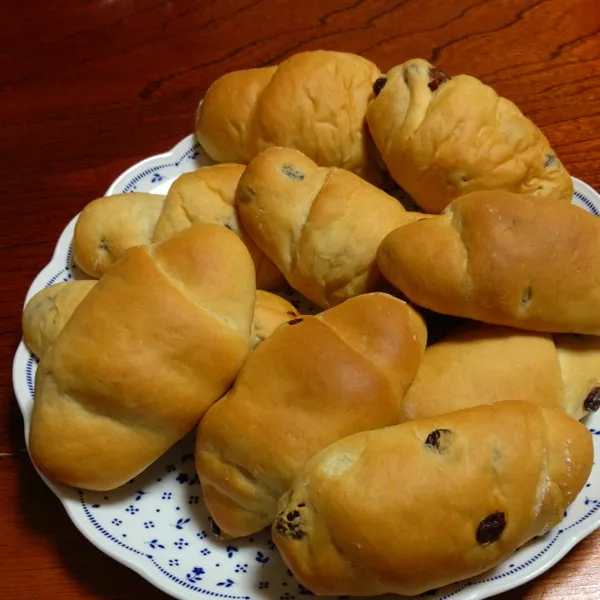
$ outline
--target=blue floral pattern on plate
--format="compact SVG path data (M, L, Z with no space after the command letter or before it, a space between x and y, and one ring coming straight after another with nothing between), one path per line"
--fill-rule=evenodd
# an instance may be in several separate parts
M130 567L171 596L184 600L206 596L231 600L290 600L313 594L295 580L280 558L267 531L246 539L227 542L216 540L211 533L211 520L203 504L200 484L194 469L193 432L132 481L115 491L98 493L71 489L45 480L62 502L74 523L88 539L104 552ZM591 477L579 496L566 513L564 521L545 535L526 544L501 565L477 578L421 595L432 600L474 600L486 598L521 584L545 571L578 542L600 525L600 474L595 464ZM183 173L211 163L191 136L187 136L169 153L147 159L129 169L114 182L106 194L146 191L164 193L174 178ZM53 259L34 281L28 293L27 299L43 287L82 276L72 264L71 243L75 218L60 236ZM37 361L21 342L15 357L13 379L17 398L24 416L27 437L32 404ZM583 182L575 180L574 203L600 217L600 197ZM586 420L594 439L595 452L600 452L600 415L595 414ZM304 312L314 312L314 308L298 295L289 293L288 297Z

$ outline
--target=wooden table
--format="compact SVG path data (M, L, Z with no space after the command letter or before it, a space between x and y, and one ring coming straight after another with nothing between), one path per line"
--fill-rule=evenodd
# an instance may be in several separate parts
M3 276L0 280L0 369L0 597L5 599L156 599L166 597L129 570L101 554L78 533L55 498L34 472L24 447L22 420L11 385L11 360L20 336L20 312L28 285L50 258L56 239L67 222L90 200L101 195L120 172L141 158L165 151L191 131L195 106L211 82L226 71L277 62L294 51L319 48L344 50L364 54L384 70L412 56L432 59L448 74L466 72L479 77L515 102L542 127L570 172L600 190L600 13L596 0L347 0L343 2L254 0L210 1L178 0L55 0L51 2L7 2L0 20L0 215ZM505 599L554 600L561 598L600 599L600 532L580 543L562 562L533 583L501 596Z

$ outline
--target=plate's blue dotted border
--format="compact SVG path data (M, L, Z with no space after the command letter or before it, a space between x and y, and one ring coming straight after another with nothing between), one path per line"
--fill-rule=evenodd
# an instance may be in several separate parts
M574 196L584 204L589 211L596 216L600 217L600 213L598 209L594 203L586 197L580 192L574 190Z
M124 543L105 529L100 524L93 515L86 503L82 491L78 490L79 497L84 513L94 528L111 541L123 548L139 556L143 556L149 560L158 570L170 580L192 591L213 597L229 600L250 600L250 596L232 595L224 594L207 590L191 584L171 574L155 561L153 555L138 550Z
M200 144L196 141L193 146L184 153L179 160L171 163L166 163L150 167L133 177L123 188L123 193L128 193L136 191L138 183L143 179L154 173L156 173L161 170L174 167L175 168L179 167L182 162L187 159L193 160L200 154Z
M84 513L93 527L108 539L123 548L137 555L146 557L159 571L163 575L173 582L189 590L213 597L228 600L251 600L251 596L230 595L218 593L195 586L171 574L155 561L152 555L140 551L127 545L104 529L96 520L85 502L82 492L78 492ZM554 536L542 550L530 559L519 565L510 565L507 571L482 580L467 581L459 588L444 596L434 596L432 600L446 600L452 597L471 586L499 580L515 574L530 566L544 556L565 532L579 525L600 510L600 500L593 500L586 497L585 503L594 505L583 517L565 528L558 530ZM186 159L196 159L201 149L197 142L184 153L179 160L171 163L166 163L149 168L132 178L123 188L123 193L135 191L137 183L144 178L163 169L171 167L177 167ZM69 281L72 277L70 270L72 249L70 245L67 256L66 267L52 277L44 287L48 287L58 281L62 277L63 281ZM34 386L33 367L38 361L31 353L26 365L26 381L32 400L34 396ZM574 196L594 215L600 217L600 211L592 201L579 191L575 191ZM421 594L421 598L432 598L432 592ZM591 432L596 435L595 430Z

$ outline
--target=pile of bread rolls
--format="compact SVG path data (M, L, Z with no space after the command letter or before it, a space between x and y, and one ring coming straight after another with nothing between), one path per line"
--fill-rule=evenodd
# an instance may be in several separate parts
M74 263L91 278L51 286L30 299L23 316L24 341L39 358L29 443L32 460L48 478L92 491L116 488L137 475L192 429L196 428L196 467L217 535L226 540L269 528L286 564L304 586L320 595L416 594L480 574L498 564L522 545L557 524L590 475L593 458L591 434L579 420L600 407L600 231L598 219L572 204L572 180L540 130L511 102L468 75L447 76L423 59L409 60L384 75L371 61L346 53L316 51L296 54L277 66L228 73L213 83L196 113L196 137L216 164L178 177L165 195L133 193L95 199L79 215L73 239ZM286 284L320 307L316 315L302 315L279 295ZM455 317L447 335L428 345L428 324L432 318ZM382 189L392 179L420 209L410 210Z

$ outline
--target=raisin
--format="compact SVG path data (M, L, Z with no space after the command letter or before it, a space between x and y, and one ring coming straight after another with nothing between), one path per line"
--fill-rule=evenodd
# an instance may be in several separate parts
M375 96L376 97L377 97L387 82L387 77L380 77L374 82L373 87L373 92Z
M549 154L545 156L544 167L547 168L551 167L554 163L556 159L556 155L552 154Z
M597 412L600 408L600 387L593 387L589 393L584 402L584 407L587 411L592 412Z
M300 514L298 510L291 511L293 512L288 513L286 517L288 521L292 521L294 519L299 517L300 515Z
M521 298L521 304L522 308L526 308L529 303L530 303L532 296L532 289L530 285L523 290Z
M303 171L291 165L287 164L281 167L281 172L289 178L296 181L300 181L305 180L306 176Z
M429 89L434 92L444 83L449 79L444 73L435 67L431 67L429 70L429 78L430 80L428 84Z
M424 444L436 450L441 453L442 449L440 446L440 439L443 434L447 434L452 433L447 429L436 429L430 433L427 437Z
M485 545L497 541L505 528L506 524L505 513L498 511L483 519L477 528L476 537L478 544Z
M299 323L303 321L303 319L301 318L296 318L289 321L288 320L288 325L294 325Z
M299 515L298 511L294 511L286 516L287 521L280 517L276 520L275 528L278 533L283 536L293 540L301 540L307 535L301 528L301 524L298 522L289 522L291 521L290 517L295 513Z

